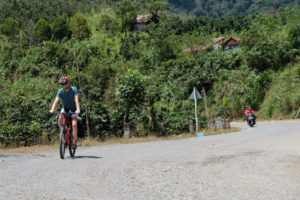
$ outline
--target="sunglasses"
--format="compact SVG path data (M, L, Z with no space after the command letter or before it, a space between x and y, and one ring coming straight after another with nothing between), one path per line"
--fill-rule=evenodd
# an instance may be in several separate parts
M69 83L61 83L61 86L67 85Z

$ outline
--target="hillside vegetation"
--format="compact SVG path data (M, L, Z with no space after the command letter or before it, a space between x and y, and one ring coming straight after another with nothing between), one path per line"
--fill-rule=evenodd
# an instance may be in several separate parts
M300 2L299 0L188 0L190 1L182 0L167 0L174 8L178 12L182 12L182 10L192 15L201 16L219 17L230 16L234 16L247 15L257 13L269 13L267 14L275 13L279 10L287 7L291 7L298 6Z
M294 118L297 114L299 108L300 102L300 65L299 58L297 58L297 64L288 66L284 68L282 72L276 74L276 76L274 77L272 86L266 94L263 104L261 105L260 116L264 118L277 118L281 119L288 118Z
M130 123L132 135L137 136L155 135L160 136L189 132L188 122L194 119L194 102L188 99L194 87L206 90L210 115L210 119L242 119L245 105L250 105L256 110L260 110L258 118L293 118L300 106L299 93L300 10L296 8L282 10L275 14L255 14L246 16L217 18L203 17L190 17L183 19L169 13L167 3L151 0L138 3L126 0L121 2L79 1L72 2L72 7L66 6L70 1L59 1L45 0L43 5L38 1L31 1L30 5L24 9L24 5L29 5L27 0L17 0L13 1L3 0L0 4L1 18L0 29L0 146L25 146L43 143L57 139L57 116L51 115L49 111L59 88L58 79L65 74L71 79L71 84L79 89L81 108L81 116L92 137L100 139L123 136L123 123ZM239 38L240 48L228 51L222 49L214 50L213 39L218 37L231 38ZM137 31L137 14L151 14L144 31ZM206 126L206 120L203 100L198 100L198 110L201 128ZM192 47L202 47L197 51L184 51ZM160 131L161 126L165 126L165 132Z

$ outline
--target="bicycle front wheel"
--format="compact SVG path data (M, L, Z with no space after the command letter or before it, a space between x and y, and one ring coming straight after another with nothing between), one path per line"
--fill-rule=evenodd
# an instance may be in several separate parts
M62 136L60 136L59 144L60 158L63 159L64 159L65 151L65 146L66 148L65 143L65 142Z

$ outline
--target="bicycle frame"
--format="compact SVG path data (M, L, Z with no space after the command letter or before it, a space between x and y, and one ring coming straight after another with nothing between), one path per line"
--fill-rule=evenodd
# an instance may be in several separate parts
M71 112L67 113L59 113L61 114L63 118L62 120L62 124L64 127L63 136L66 141L67 141L67 145L70 146L71 146L72 130L73 132L72 127L72 119L71 117L73 113Z

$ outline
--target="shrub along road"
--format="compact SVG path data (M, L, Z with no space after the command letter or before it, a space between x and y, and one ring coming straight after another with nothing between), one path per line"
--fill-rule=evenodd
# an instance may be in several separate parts
M53 199L57 200L70 199L74 200L95 199L125 200L146 199L195 199L212 200L254 199L258 200L273 199L284 200L300 199L300 122L260 122L253 128L247 127L246 123L234 123L233 126L243 127L242 131L235 133L167 141L157 141L153 142L79 148L75 159L71 159L68 155L65 160L61 160L57 151L50 151L39 154L0 154L0 199Z

